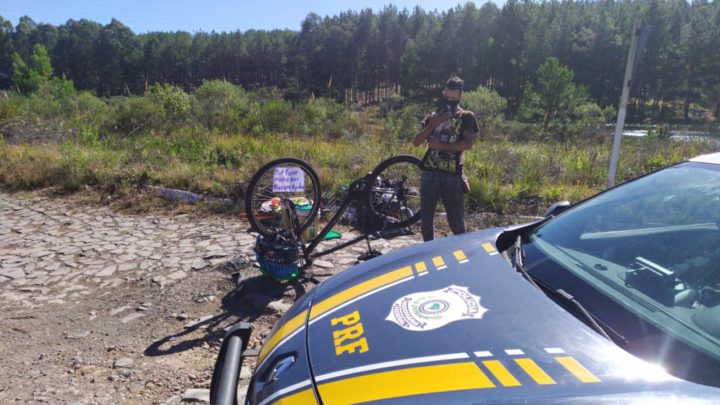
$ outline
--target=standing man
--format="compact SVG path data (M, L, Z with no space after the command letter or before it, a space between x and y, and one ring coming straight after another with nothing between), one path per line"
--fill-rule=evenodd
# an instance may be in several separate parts
M466 231L464 216L464 193L470 190L463 173L464 151L471 149L479 131L479 127L473 112L461 109L458 105L462 97L463 81L457 76L450 78L445 84L440 101L440 109L422 120L422 129L415 135L413 146L419 146L427 141L428 149L422 161L422 173L420 189L421 201L421 230L424 241L434 240L434 225L433 221L437 203L440 198L446 210L449 227L454 234L460 234Z

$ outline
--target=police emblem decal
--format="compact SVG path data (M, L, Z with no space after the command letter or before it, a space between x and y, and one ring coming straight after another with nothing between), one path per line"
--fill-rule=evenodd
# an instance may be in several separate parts
M468 287L463 287L455 285L451 285L439 290L415 293L404 296L395 301L392 306L389 314L385 319L395 323L405 329L413 331L424 331L436 329L455 321L466 319L481 319L487 309L480 305L480 297L472 294L468 291Z

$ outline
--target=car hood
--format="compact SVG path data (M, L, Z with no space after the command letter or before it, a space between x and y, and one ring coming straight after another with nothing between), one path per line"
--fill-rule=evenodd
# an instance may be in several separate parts
M447 238L402 249L354 267L323 282L292 315L298 324L303 318L312 385L303 387L306 393L329 404L389 400L399 403L418 401L487 402L501 401L546 402L628 402L656 400L710 401L720 396L720 390L679 380L623 351L572 316L521 277L496 250L495 242L502 229L497 228Z

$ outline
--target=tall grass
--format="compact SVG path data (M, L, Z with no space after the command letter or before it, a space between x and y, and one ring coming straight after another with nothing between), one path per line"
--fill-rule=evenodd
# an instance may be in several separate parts
M421 157L425 149L411 147L412 137L427 106L401 103L362 108L347 106L323 99L294 104L285 101L277 91L249 92L225 82L205 82L191 94L170 86L152 86L145 96L100 99L88 93L54 94L0 97L0 186L15 190L56 186L65 191L75 191L87 185L111 192L122 190L130 191L143 182L218 196L237 196L238 183L248 182L253 173L267 161L286 156L298 157L309 162L318 171L323 189L336 193L353 180L367 173L383 159L403 152ZM505 121L494 125L467 154L465 168L472 186L467 198L470 209L508 213L539 214L553 201L564 199L576 201L605 188L610 145L609 137L597 136L568 143L542 140L534 127ZM714 142L703 141L681 142L650 138L646 139L624 139L617 180L623 181L682 159L718 149Z
M607 183L607 173L609 165L611 140L608 136L604 142L588 142L569 144L554 142L511 142L504 139L493 139L477 145L467 154L465 169L471 180L471 190L468 196L471 206L481 209L488 209L498 212L518 213L518 209L526 214L541 214L548 205L555 201L562 200L578 201L604 189ZM719 150L714 141L677 142L672 140L661 141L630 138L623 141L618 167L616 183L624 182L645 173L700 154Z
M308 161L318 172L323 189L335 192L369 171L384 158L400 153L409 153L420 157L424 149L409 147L409 142L401 146L376 135L339 141L318 136L313 137L236 135L216 133L181 132L168 136L149 135L136 138L98 140L90 143L78 140L44 144L5 144L0 152L0 184L11 189L25 189L54 186L71 192L86 184L110 191L136 186L139 181L219 196L231 196L239 182L247 182L255 171L267 161L286 156L294 156ZM609 155L609 142L598 145L567 145L556 143L529 142L521 143L494 139L478 143L467 155L465 168L471 182L471 190L467 197L470 209L509 213L540 214L551 202L564 199L577 201L605 188ZM650 144L637 139L629 139L624 142L618 172L618 182L698 154L712 151L716 147L708 142L659 142Z

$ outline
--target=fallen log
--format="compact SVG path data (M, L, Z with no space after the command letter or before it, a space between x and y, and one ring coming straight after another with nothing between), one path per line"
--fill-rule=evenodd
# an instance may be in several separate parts
M222 204L228 206L233 206L237 203L232 199L213 197L200 194L188 191L157 186L149 185L144 185L143 189L150 190L158 194L165 199L172 201L178 201L193 205L202 202L213 202Z

